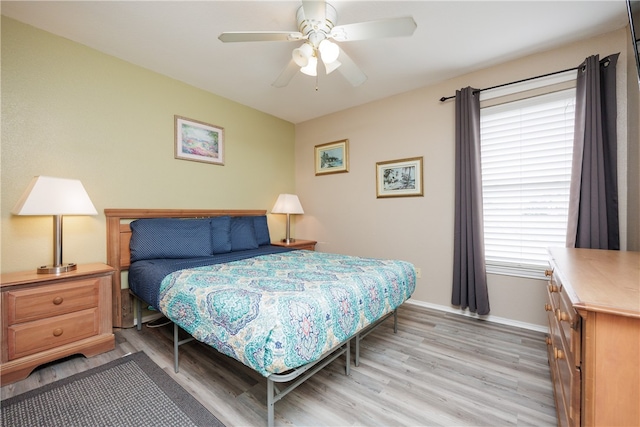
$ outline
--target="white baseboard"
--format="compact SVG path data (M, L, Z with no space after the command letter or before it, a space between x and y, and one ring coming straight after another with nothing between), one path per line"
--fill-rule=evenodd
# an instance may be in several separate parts
M548 327L530 323L522 322L511 319L490 315L478 315L475 313L470 312L466 310L462 310L417 300L410 299L405 302L436 310L460 315L483 320L491 322L540 332L544 333L548 333Z
M147 315L143 315L142 318L142 324L147 323L160 318L163 317L163 314L159 312L155 312L157 313L152 313ZM134 321L132 325L137 326L137 317L134 317Z

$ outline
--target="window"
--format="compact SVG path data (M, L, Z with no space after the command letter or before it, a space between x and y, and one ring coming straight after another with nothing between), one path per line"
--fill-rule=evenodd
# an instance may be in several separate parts
M486 265L488 272L538 278L542 276L548 257L547 248L551 246L565 246L571 171L575 105L575 89L569 89L481 109L481 147Z

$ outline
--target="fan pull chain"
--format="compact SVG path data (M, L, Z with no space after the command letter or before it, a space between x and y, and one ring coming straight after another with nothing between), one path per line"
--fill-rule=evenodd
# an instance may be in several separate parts
M315 90L317 93L318 89L318 74L316 74L316 81Z

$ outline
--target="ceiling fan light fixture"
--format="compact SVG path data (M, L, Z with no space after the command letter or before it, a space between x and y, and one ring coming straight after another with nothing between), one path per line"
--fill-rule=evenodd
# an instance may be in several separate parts
M343 42L348 40L348 36L347 31L343 28L333 28L330 34L330 37L339 42Z
M300 69L301 72L307 75L312 76L317 76L317 59L314 55L308 59L308 64Z
M327 39L323 39L319 44L318 49L320 52L323 61L325 65L330 64L336 61L339 55L340 51L339 46L333 43Z
M322 61L327 75L337 69L353 87L358 86L367 81L367 76L339 46L340 42L365 40L392 37L407 37L412 35L418 26L412 17L391 18L372 21L359 22L343 25L337 25L338 17L336 9L325 0L302 0L302 5L298 7L296 14L297 31L258 31L224 32L219 36L220 41L225 43L238 42L295 41L301 45L291 51L292 58L272 85L276 87L285 87L298 71L317 78L318 61Z
M301 67L305 67L308 65L310 60L313 56L313 48L309 43L305 43L298 48L297 48L292 51L292 57L294 61L297 65Z

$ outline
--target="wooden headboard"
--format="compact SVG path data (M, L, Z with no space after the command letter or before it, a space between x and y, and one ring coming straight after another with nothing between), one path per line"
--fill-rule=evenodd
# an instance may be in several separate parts
M131 235L130 222L137 219L148 218L198 218L222 216L258 216L266 214L266 210L214 210L196 209L192 210L164 209L104 209L107 222L107 263L115 269L113 279L112 304L113 310L113 327L132 327L134 319L132 297L128 289L122 289L122 272L128 270L130 263L130 251L129 246Z

